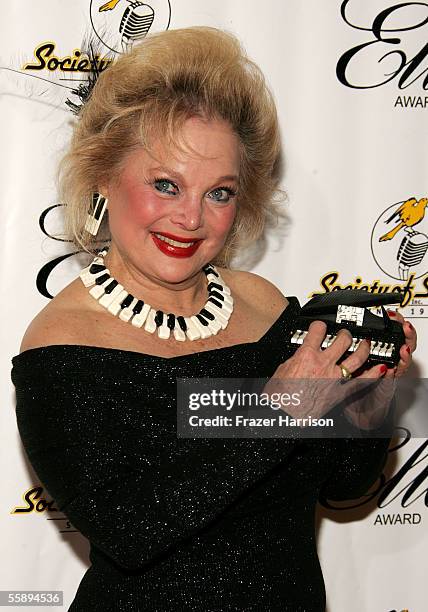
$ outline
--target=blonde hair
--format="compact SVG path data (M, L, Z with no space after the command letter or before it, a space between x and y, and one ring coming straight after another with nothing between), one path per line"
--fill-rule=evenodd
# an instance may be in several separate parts
M125 155L138 146L150 147L151 137L161 137L178 146L176 137L185 120L191 117L226 120L237 135L240 143L240 166L236 217L223 249L212 263L227 267L237 250L257 240L263 233L269 216L278 214L279 195L277 169L280 151L280 140L276 107L263 75L256 64L248 58L238 39L231 33L214 28L200 26L166 31L150 35L102 72L75 125L69 150L60 163L58 173L59 194L65 205L65 227L67 236L81 249L90 252L98 240L84 230L87 213L91 204L91 195L110 180L119 177Z

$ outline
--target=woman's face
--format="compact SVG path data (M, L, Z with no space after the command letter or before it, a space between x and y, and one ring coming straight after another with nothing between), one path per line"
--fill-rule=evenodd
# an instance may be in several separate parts
M116 185L112 182L107 187L110 231L112 239L112 248L117 248L122 258L127 260L139 271L154 280L177 283L195 274L221 251L235 218L239 167L239 140L226 122L218 120L207 121L197 118L191 118L185 122L180 136L199 155L176 150L167 150L159 140L155 145L151 156L143 147L133 151L125 159L124 168Z

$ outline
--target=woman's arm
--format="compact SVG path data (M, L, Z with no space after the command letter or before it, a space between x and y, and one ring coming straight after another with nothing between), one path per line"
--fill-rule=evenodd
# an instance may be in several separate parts
M364 427L367 422L377 422L368 414L366 420L359 404L345 408L341 418L344 429L352 436L353 429L358 435L358 439L351 437L336 440L337 450L337 462L333 471L325 483L321 493L320 498L335 500L355 499L365 494L376 481L381 474L387 460L389 446L394 425L394 417L396 406L396 400L393 396L386 414L386 418L374 429L363 430L357 426ZM410 366L412 359L412 353L416 350L417 342L416 330L399 312L389 311L389 316L402 323L405 336L405 343L400 349L400 360L394 373L398 377L404 375ZM388 396L394 383L391 372L387 372L389 380L385 380L379 389L380 393L387 392L383 394ZM372 408L374 413L385 401L375 402ZM372 407L367 406L367 413Z
M93 390L90 383L97 377L83 377L69 385L47 374L30 384L14 380L17 390L17 422L22 441L29 459L41 481L58 505L78 530L120 566L130 570L143 567L219 517L229 505L288 456L291 451L299 442L294 440L177 439L174 432L169 437L148 435L148 420L144 413L144 390L135 409L141 411L141 425L136 427L120 415L120 405L115 396L115 383L105 380ZM139 398L128 398L124 403L125 410ZM117 391L126 397L126 383Z
M320 501L328 499L335 501L359 498L365 494L379 478L386 463L394 424L395 401L393 398L387 416L381 425L375 429L367 430L362 430L355 425L343 414L338 413L335 417L340 422L338 426L342 435L348 435L331 441L336 450L336 459L334 467L326 479L320 493Z

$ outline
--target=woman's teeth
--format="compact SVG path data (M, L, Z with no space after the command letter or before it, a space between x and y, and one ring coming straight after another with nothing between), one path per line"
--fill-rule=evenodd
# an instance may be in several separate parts
M171 245L184 248L192 246L195 242L196 241L190 242L179 242L171 239L159 234L155 233L156 236L163 241Z

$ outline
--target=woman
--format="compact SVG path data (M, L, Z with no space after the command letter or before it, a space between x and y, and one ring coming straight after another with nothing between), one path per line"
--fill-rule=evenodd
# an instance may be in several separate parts
M90 565L69 610L291 610L320 611L325 609L324 585L315 546L314 513L319 493L338 500L362 495L377 478L385 462L388 439L301 440L297 439L192 439L176 438L176 377L295 378L340 378L359 369L368 359L368 345L364 343L338 367L337 362L350 345L350 334L342 330L328 350L320 351L325 325L314 321L301 348L291 358L285 341L296 309L296 298L287 298L265 278L229 267L233 253L259 236L274 205L278 182L276 171L280 143L275 105L258 68L247 58L234 36L212 28L197 27L154 34L103 72L79 118L68 155L63 162L61 184L67 206L68 226L76 244L92 253L102 211L110 246L35 317L22 340L21 353L13 358L12 378L17 390L17 420L24 447L40 479L74 526L91 541ZM406 340L396 372L379 366L366 369L358 378L375 380L404 373L417 343L415 331L403 321ZM326 414L331 408L328 402L314 407L318 414ZM351 410L344 422L357 434ZM86 216L94 192L97 209ZM375 415L371 427L382 428L382 420ZM286 410L295 416L300 412L290 407Z

